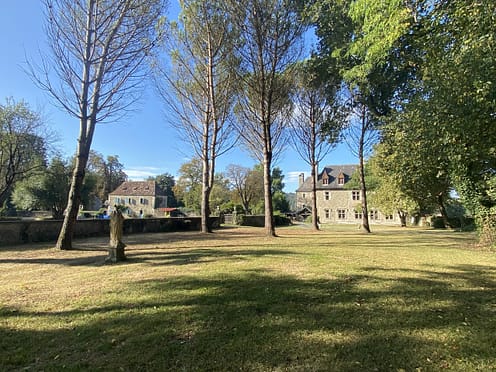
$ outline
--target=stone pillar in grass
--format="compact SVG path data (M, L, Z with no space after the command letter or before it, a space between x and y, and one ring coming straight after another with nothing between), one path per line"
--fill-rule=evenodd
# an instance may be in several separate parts
M123 226L124 218L120 210L119 211L116 207L111 214L110 221L110 240L109 255L105 260L113 263L126 260L124 249L126 245L122 242L123 230Z

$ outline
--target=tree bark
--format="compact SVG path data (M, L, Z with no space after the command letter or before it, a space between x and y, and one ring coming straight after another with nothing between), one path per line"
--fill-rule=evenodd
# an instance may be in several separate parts
M271 155L269 151L265 151L263 167L264 173L264 191L265 213L265 227L266 235L270 237L275 237L276 235L274 224L273 213L272 193L271 170Z
M445 227L447 227L451 228L451 224L450 224L446 208L444 204L444 200L442 192L437 195L437 201L440 211Z
M398 215L400 219L401 227L406 227L407 225L407 220L406 222L407 216L407 214L406 213L402 211L398 211Z
M74 229L78 214L81 201L81 192L84 180L86 166L89 154L89 144L85 144L86 141L81 134L80 136L75 166L72 175L71 185L68 197L68 201L62 226L56 245L56 248L62 250L68 250L72 249L72 242L74 233Z
M312 190L312 225L314 230L319 230L318 212L317 209L317 176L318 176L316 168L317 167L316 163L311 164Z
M364 105L362 112L362 123L360 135L359 146L359 164L360 180L362 207L362 227L365 232L369 233L371 232L369 222L368 208L367 199L365 175L364 162L364 156L365 138L368 126L366 109Z

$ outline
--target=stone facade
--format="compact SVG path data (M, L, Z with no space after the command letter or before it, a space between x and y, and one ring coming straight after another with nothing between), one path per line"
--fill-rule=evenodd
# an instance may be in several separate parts
M137 217L150 216L163 217L164 215L163 208L167 207L167 197L154 181L125 181L118 188L109 194L109 213L111 212L113 207L117 205L125 207L124 215Z
M317 212L320 223L355 223L360 224L362 219L361 208L362 194L359 189L348 189L345 186L358 166L354 165L333 165L325 167L318 175L316 188L317 200ZM299 181L299 187L296 191L297 203L297 209L312 208L312 182L311 178L305 179L303 174L300 174ZM386 224L399 224L399 218L394 215L385 215L369 206L369 224L375 224L379 223Z

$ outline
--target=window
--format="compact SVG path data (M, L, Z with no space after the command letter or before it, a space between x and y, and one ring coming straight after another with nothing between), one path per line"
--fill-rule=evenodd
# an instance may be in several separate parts
M358 201L359 199L360 201L360 191L352 191L352 200Z
M386 220L393 220L393 215L391 214L387 215L385 217Z
M340 175L338 178L338 185L344 185L345 181L344 175Z
M327 190L324 194L325 200L330 200L330 194Z
M343 209L338 209L337 211L338 219L342 220L346 219L346 211Z
M355 219L362 219L363 216L362 213L356 210L355 211Z
M302 195L303 200L304 199L306 199L306 195L304 192Z
M330 211L329 209L325 209L325 218L328 219L330 218Z
M327 178L323 178L322 183L323 181L323 185L328 185L329 183L329 179Z
M372 210L371 212L370 210L370 219L373 220L377 220L378 218L378 212L376 210Z
M140 203L141 205L145 205L148 204L148 200L145 198L140 198Z

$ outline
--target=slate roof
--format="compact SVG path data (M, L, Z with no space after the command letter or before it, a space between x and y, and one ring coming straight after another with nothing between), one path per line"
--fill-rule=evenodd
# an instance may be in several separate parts
M338 182L339 175L343 175L345 184L350 180L353 174L358 167L358 165L329 165L324 167L318 175L317 180L316 186L317 190L340 190L344 188L344 185L339 185ZM300 185L296 192L312 192L312 186L311 177L307 177L304 181L302 185ZM323 178L328 178L328 184L323 184Z
M114 191L109 194L115 196L161 196L165 195L161 189L156 183L155 181L125 181L118 187Z

